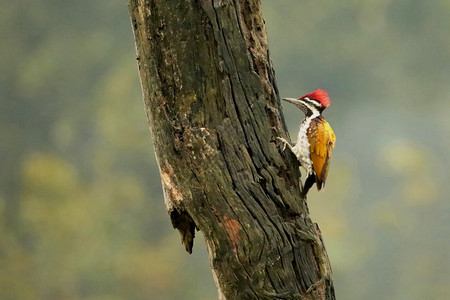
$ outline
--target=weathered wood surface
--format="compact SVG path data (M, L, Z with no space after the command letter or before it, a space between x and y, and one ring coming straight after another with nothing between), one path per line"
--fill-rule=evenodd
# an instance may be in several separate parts
M220 299L335 299L330 267L318 228L309 217L305 199L300 198L298 161L288 152L282 154L274 138L287 135L268 49L265 25L262 17L260 0L146 0L128 0L130 14L136 42L137 58L146 110L155 146L167 207L172 223L180 232L187 251L192 252L195 230L199 228L204 234Z

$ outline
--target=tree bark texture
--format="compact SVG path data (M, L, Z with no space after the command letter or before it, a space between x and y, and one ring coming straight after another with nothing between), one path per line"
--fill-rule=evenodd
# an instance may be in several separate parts
M301 199L299 163L289 151L283 153L274 138L278 136L287 137L273 70L269 56L266 32L260 0L128 0L130 14L136 42L137 58L146 110L155 146L167 208L173 225L180 232L185 249L191 253L196 229L203 232L209 253L211 266L221 299L334 299L334 291L328 258L317 226L309 217L305 199Z

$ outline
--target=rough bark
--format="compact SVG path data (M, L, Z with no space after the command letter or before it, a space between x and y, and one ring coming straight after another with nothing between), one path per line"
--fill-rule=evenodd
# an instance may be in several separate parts
M146 110L154 142L167 207L173 226L180 231L182 241L188 252L192 251L196 229L203 231L209 253L211 266L219 292L219 297L225 299L335 299L329 261L317 226L309 217L305 199L301 198L300 174L297 159L287 151L283 154L273 137L287 135L268 49L266 31L259 0L128 0L130 14L136 42L137 58Z

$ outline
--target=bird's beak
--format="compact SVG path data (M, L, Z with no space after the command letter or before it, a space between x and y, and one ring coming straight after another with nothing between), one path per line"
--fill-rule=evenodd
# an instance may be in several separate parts
M295 98L285 98L281 99L286 101L297 105L297 104L301 103L301 101Z

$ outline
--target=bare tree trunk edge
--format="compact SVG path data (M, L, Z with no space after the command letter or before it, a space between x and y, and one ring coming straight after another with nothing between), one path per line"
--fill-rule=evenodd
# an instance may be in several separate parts
M273 138L287 135L268 47L266 31L259 0L127 0L136 44L137 58L145 107L151 130L167 207L173 226L179 230L186 250L191 253L196 229L203 231L209 254L211 266L221 299L335 299L330 265L318 226L310 220L305 199L300 198L298 161L288 152L282 154Z

